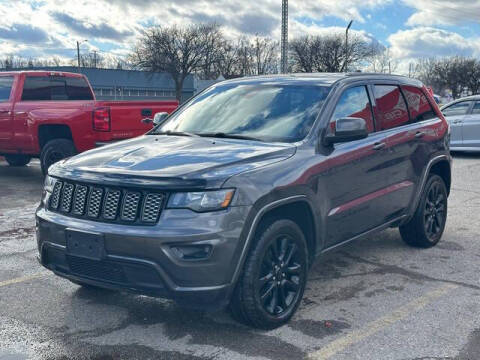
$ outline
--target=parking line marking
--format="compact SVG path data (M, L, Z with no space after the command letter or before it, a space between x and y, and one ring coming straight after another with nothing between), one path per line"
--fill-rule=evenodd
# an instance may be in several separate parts
M337 353L343 350L349 346L358 342L376 333L413 313L418 311L434 300L444 295L458 286L453 284L446 284L421 296L410 302L398 308L391 313L369 323L362 328L351 332L345 336L333 341L322 348L309 354L307 358L314 360L324 360L328 359Z
M4 281L0 281L0 287L4 287L10 285L19 283L24 282L38 278L47 275L44 273L40 273L32 275L16 278Z

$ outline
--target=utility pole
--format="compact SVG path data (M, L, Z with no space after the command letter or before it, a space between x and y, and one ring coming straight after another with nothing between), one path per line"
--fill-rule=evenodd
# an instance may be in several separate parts
M97 66L97 51L95 50L93 51L94 57L94 68L98 67Z
M281 73L288 73L288 0L282 0L282 22L281 45Z
M76 41L77 47L77 52L78 68L79 73L80 71L80 46L79 48L80 44L79 41Z
M348 25L346 29L345 46L345 54L344 71L347 72L348 72L348 62L349 58L348 39L348 33L351 26L353 22L353 20L351 20Z
M80 60L80 44L84 42L85 42L89 41L85 39L85 40L80 41L76 41L77 49L77 54L78 68L78 72L80 72L81 63Z

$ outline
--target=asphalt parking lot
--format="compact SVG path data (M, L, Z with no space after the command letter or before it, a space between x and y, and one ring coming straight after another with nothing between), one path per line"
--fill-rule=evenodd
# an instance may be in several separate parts
M99 359L303 359L444 359L473 360L480 359L480 155L456 155L454 159L453 187L449 202L449 218L443 239L436 248L425 250L410 249L401 241L398 231L393 229L351 245L318 261L312 270L303 304L289 325L269 332L253 330L235 323L226 312L204 313L182 309L170 301L107 291L88 291L44 271L37 263L33 212L40 198L43 178L37 161L24 168L9 168L0 159L0 359Z

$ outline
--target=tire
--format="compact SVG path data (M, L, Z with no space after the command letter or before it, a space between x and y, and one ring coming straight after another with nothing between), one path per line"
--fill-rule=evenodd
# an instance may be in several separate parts
M425 186L415 213L413 217L407 224L400 226L400 233L404 241L411 246L423 248L429 248L435 246L440 240L444 231L447 217L447 204L448 206L447 190L443 180L439 175L431 174Z
M230 305L232 316L238 321L257 328L268 330L279 327L287 323L296 311L301 302L305 288L308 265L308 258L306 242L304 234L295 222L285 219L273 221L258 234L246 260L243 273L237 283Z
M20 167L25 166L30 162L31 158L31 157L25 155L15 154L12 154L8 155L4 155L5 159L10 166L15 167Z
M56 139L48 142L43 148L40 155L40 159L42 171L44 175L46 175L50 166L59 161L68 157L72 156L76 154L76 150L74 145L72 141L67 139Z

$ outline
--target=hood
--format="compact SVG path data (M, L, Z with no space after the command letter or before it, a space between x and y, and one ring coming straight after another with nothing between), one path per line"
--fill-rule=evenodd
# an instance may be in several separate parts
M53 166L49 171L50 175L62 177L74 177L79 181L101 180L108 182L130 182L141 185L151 182L167 186L193 188L210 186L220 186L227 179L236 174L288 158L295 153L296 147L290 144L266 143L233 139L219 139L196 137L149 135L140 137L86 152Z

